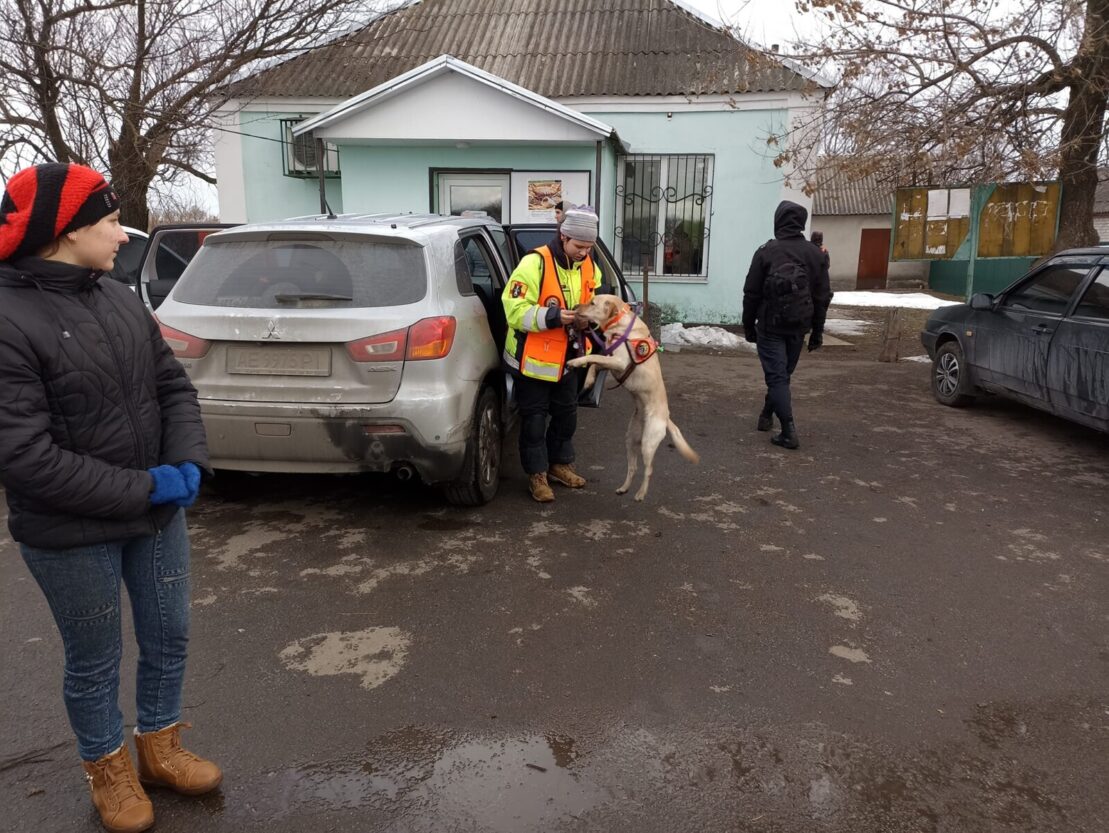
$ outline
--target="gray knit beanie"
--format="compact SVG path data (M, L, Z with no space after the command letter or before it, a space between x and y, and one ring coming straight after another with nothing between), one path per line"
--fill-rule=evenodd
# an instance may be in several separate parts
M598 235L598 218L596 214L580 207L566 210L560 229L561 234L579 242L592 244L596 242Z

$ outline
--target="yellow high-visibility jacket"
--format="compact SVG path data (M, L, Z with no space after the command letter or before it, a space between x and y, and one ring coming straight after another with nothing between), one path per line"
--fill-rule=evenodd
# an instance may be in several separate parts
M554 382L562 377L568 344L568 337L562 324L549 313L550 309L570 309L591 299L595 287L601 285L602 274L589 257L565 270L551 254L548 247L541 247L524 256L510 277L502 296L508 326L504 354L505 361L512 368L529 377ZM549 262L555 273L544 288L545 262ZM552 290L557 276L557 291Z

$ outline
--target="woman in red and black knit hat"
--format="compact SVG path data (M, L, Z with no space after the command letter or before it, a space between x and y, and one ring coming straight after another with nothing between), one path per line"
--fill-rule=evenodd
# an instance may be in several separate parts
M179 734L189 612L189 546L184 509L194 501L209 460L195 389L161 337L155 320L133 291L113 280L101 280L127 237L119 225L119 199L102 175L82 165L44 164L20 171L9 180L0 205L0 475L9 507L8 527L52 611L65 647L64 701L95 804L105 828L114 832L142 831L153 825L153 808L140 782L192 795L215 789L222 777L219 767L181 748ZM118 699L120 651L120 578L128 588L139 651L135 739L139 763L137 773L124 738Z

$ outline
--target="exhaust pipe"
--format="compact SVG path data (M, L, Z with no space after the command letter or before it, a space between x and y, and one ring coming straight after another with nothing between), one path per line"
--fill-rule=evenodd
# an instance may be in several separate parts
M408 481L412 479L415 474L414 470L409 464L404 464L396 469L396 476L401 481Z

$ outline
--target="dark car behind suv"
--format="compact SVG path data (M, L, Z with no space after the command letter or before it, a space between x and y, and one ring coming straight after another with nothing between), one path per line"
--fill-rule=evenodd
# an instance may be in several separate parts
M1066 250L1039 265L998 295L975 294L968 303L935 310L922 333L922 341L932 360L932 390L939 403L956 407L968 404L981 392L1003 395L1099 430L1109 432L1109 250L1102 248Z

